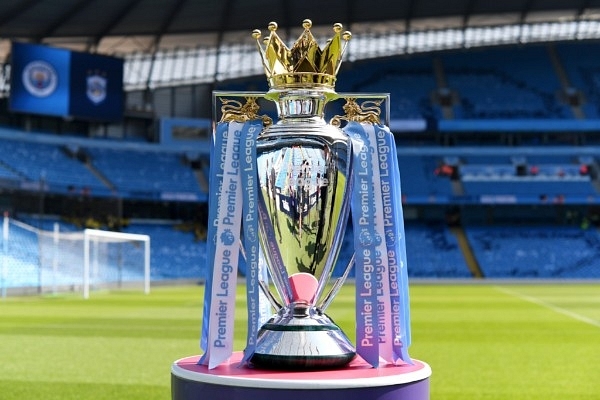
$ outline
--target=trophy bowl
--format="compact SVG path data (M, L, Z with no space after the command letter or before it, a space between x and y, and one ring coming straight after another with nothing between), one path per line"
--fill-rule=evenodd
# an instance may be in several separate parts
M256 146L259 187L258 207L260 240L273 283L281 303L276 314L259 331L255 352L251 360L255 364L272 368L297 369L333 368L347 364L355 355L355 349L341 329L324 313L324 306L335 294L334 289L325 294L338 255L346 227L349 211L349 188L351 165L351 140L339 129L325 123L319 115L326 101L326 96L319 92L296 90L280 94L278 106L282 120L268 127L259 135Z

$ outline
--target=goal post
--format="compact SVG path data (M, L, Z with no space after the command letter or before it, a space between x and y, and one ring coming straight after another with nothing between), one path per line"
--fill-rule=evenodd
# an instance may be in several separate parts
M118 269L119 282L129 279L136 279L135 270L127 277L122 264L126 263L128 254L121 249L110 251L110 247L122 245L136 246L138 245L143 246L143 279L144 293L148 294L150 291L150 237L147 235L90 229L84 229L83 252L83 298L89 298L89 293L92 280L91 276L98 276L98 269L103 268ZM139 255L134 254L133 256L139 260ZM102 260L104 265L100 265Z
M38 293L81 292L86 299L90 296L90 289L111 288L142 288L146 294L150 292L150 236L143 234L116 232L95 229L77 230L60 229L60 223L54 222L52 230L44 230L27 224L4 215L0 237L0 296L6 297L8 289L28 291L37 290Z

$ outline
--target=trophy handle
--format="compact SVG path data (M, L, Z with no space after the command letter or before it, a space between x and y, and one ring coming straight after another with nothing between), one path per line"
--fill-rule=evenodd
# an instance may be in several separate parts
M271 305L276 311L276 312L280 310L282 306L275 298L268 288L266 283L262 280L259 280L259 285L263 293L268 300Z
M331 289L318 307L323 313L340 289L347 278L348 275L354 264L355 260L355 253L353 253L351 258L342 276L337 279L334 283Z
M265 281L259 280L258 282L261 290L273 308L278 311L283 307L276 299L270 291ZM245 249L240 239L239 247L242 258L245 260L247 259Z

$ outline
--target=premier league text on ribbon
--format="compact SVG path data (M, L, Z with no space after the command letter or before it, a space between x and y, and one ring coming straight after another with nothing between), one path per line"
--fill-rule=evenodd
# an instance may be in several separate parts
M389 343L389 324L388 320L390 313L385 311L390 308L387 304L389 297L387 293L392 286L397 294L398 287L396 279L390 277L390 281L385 281L389 266L389 254L382 248L380 232L372 232L377 220L381 219L377 214L378 208L382 208L384 216L383 221L384 226L390 224L390 218L385 218L386 213L390 215L392 211L389 184L385 189L381 188L381 197L385 205L386 199L383 194L387 195L387 207L381 207L373 200L378 195L374 191L374 183L380 180L373 177L373 172L377 169L377 174L386 167L387 157L385 153L381 154L366 144L362 144L358 156L358 162L354 171L358 178L358 190L360 198L360 204L358 220L358 236L366 236L377 243L374 247L370 246L361 249L362 265L362 284L360 288L362 324L359 324L364 330L360 345L367 347ZM399 310L398 304L391 311ZM383 172L383 176L386 177L387 172ZM378 157L371 157L374 153ZM375 297L375 301L371 300Z
M247 130L244 139L242 167L242 174L244 186L244 224L247 272L247 299L248 321L247 350L252 352L251 348L255 345L256 339L256 333L259 328L258 324L260 319L259 310L258 276L259 274L259 251L257 238L256 197L257 181L256 183L255 140L260 130L260 126L252 125Z
M251 356L256 342L256 334L261 317L261 313L265 306L258 289L260 270L260 251L258 246L256 198L257 192L255 140L262 127L260 120L250 123L220 122L217 127L212 156L216 163L211 163L211 185L215 194L210 212L209 239L209 255L213 254L211 261L214 267L210 275L205 306L210 310L203 321L203 338L201 342L206 351L199 363L208 363L209 368L213 368L229 357L232 351L238 263L240 246L240 228L243 228L246 260L248 320L248 330L246 356ZM238 206L242 198L242 207Z
M390 339L392 334L391 332L390 291L388 268L387 248L384 240L385 236L385 230L383 216L383 203L382 192L380 183L381 179L381 169L379 157L379 149L380 141L372 124L363 124L362 126L369 138L372 167L373 192L375 243L377 312L377 320L379 352L384 359L389 360L393 358L393 347Z
M221 168L225 173L229 179L225 192L227 196L227 203L226 214L220 222L224 225L233 226L234 224L234 215L236 208L236 202L237 178L239 171L240 162L239 159L239 151L241 130L234 130L233 147L234 151L231 155L231 159L227 169L225 165L227 157L227 147L225 144L221 149ZM221 210L219 207L217 210L217 215L221 215ZM221 194L223 187L221 186L218 189ZM219 200L219 206L220 208L221 203ZM216 175L222 178L222 175ZM225 138L227 140L227 134Z
M395 152L393 136L386 127L369 124L349 123L345 130L353 140L354 154L354 191L352 208L355 231L357 306L357 349L360 355L374 366L378 366L380 357L389 362L395 362L399 359L410 362L406 349L408 344L407 315L407 297L403 292L407 290L406 284L401 278L403 273L402 268L406 265L403 236L402 218L399 187L399 177L396 173Z
M383 207L383 221L387 246L387 253L389 273L389 285L391 304L392 330L394 346L401 346L401 324L400 317L401 307L399 298L400 294L400 286L398 280L398 256L394 244L398 239L394 232L395 224L393 194L390 172L392 167L388 158L392 155L392 148L388 142L388 132L382 129L378 129L376 133L377 138L378 158L380 174L381 188L381 195Z
M236 280L232 274L237 271L238 243L234 238L233 231L237 225L236 212L240 208L235 206L238 197L239 171L240 166L239 153L241 130L233 130L232 144L221 146L221 169L225 172L218 192L226 194L225 210L221 209L224 202L221 198L218 204L217 215L222 216L219 221L218 231L221 236L216 238L221 242L221 253L216 255L220 266L220 273L216 277L213 294L219 301L214 314L218 319L216 333L216 338L213 338L213 347L225 348L230 345L230 336L228 323L230 315L234 310L230 308L229 301L222 299L231 297L230 290L235 290ZM232 150L227 158L228 146ZM226 136L227 144L230 139Z
M371 244L374 239L373 234L374 209L373 204L372 183L372 166L369 145L364 141L369 139L357 132L352 135L355 153L354 176L355 185L354 189L360 204L355 203L353 209L354 219L357 223L357 229L355 233L359 246L356 246L357 256L357 313L359 317L357 325L357 337L359 346L364 348L373 347L378 341L378 332L374 326L374 317L376 297L374 280L375 266L374 258L375 252Z

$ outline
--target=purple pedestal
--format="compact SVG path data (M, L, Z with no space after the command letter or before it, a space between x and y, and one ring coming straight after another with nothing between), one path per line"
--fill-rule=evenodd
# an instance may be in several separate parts
M231 361L211 370L204 366L197 365L199 356L186 357L177 361L171 367L171 382L172 400L197 400L201 399L240 400L256 399L267 400L424 400L429 400L429 379L432 369L425 363L414 359L414 365L372 367L358 357L345 368L326 371L271 371L238 366L242 353L234 353Z

